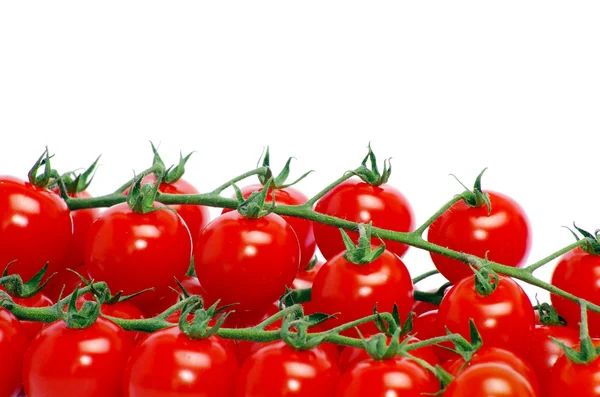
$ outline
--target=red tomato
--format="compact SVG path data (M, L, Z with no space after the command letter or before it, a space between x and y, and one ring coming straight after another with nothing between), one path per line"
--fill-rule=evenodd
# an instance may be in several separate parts
M137 303L147 317L153 317L163 312L172 306L179 302L182 293L174 279L171 283L170 287L165 287L152 291L148 291L143 294L148 294L147 299L141 304ZM211 306L215 301L210 300L206 292L199 282L196 277L185 276L182 278L177 278L190 295L200 295L203 299L205 309L206 308ZM177 290L179 294L175 292Z
M83 285L81 278L71 271L67 270L61 270L54 276L50 280L43 290L43 291L52 301L57 301L62 291L63 297L65 297L73 292L76 287L82 287ZM88 276L88 271L86 267L82 265L73 269L78 273L87 278Z
M497 347L509 350L523 356L525 355L534 326L534 310L527 296L520 286L511 278L500 276L496 290L489 296L481 296L475 289L474 277L465 278L452 288L442 300L438 314L438 321L445 326L452 332L458 333L469 340L469 320L473 319L481 335L486 347Z
M410 275L402 261L394 254L386 250L382 255L373 262L363 265L357 265L346 260L342 252L330 260L319 270L313 284L311 302L315 311L330 314L336 313L336 319L328 320L325 325L332 327L363 317L371 315L376 304L380 312L392 312L394 303L398 306L399 314L402 321L406 319L413 303L413 287ZM367 334L374 334L378 332L373 322L359 327L361 331ZM347 334L356 335L356 330L351 330Z
M451 374L456 377L465 370L470 367L484 363L498 363L507 365L520 374L530 383L537 395L539 390L538 379L534 371L530 365L510 351L497 348L484 346L474 353L471 359L468 363L460 356L450 360L444 363L443 368Z
M423 340L448 335L443 325L438 322L438 310L431 310L433 311L426 312L413 319L413 327L412 334ZM440 361L440 363L459 356L446 348L454 349L454 345L450 342L440 344L440 346L432 345L431 347Z
M242 366L237 379L235 397L257 397L294 396L327 397L332 396L339 377L339 371L336 365L321 347L317 347L310 350L297 351L280 341L280 342L266 346L255 353L246 360Z
M247 219L236 211L221 215L210 223L199 238L194 250L195 265L198 279L212 300L221 299L221 304L230 304L237 303L235 310L246 310L261 309L272 303L285 293L285 287L291 285L298 271L300 250L295 233L290 225L278 215L272 213L257 219Z
M537 397L538 395L533 387L524 376L520 374L509 366L505 364L491 362L471 366L465 370L451 382L443 396L446 397L472 397L476 396L495 397ZM564 394L560 397L568 396L570 394ZM573 394L577 396L584 396L577 394Z
M23 379L25 392L28 397L62 397L66 396L79 397L89 397L120 396L122 388L122 375L128 358L133 346L124 331L114 323L99 317L95 324L85 329L69 329L63 321L56 322L43 329L31 343L25 355L23 369Z
M35 308L36 307L45 307L52 306L53 302L44 294L40 292L34 296L29 298L22 298L11 296L15 303L22 306ZM40 322L20 320L21 325L29 342L33 339L41 329L44 323ZM0 290L4 291L4 288L0 287Z
M162 209L144 214L133 212L127 203L123 203L112 207L101 214L91 226L88 233L85 248L85 261L91 277L96 280L105 281L113 293L120 291L127 295L149 288L163 289L170 285L174 277L183 278L189 267L191 256L191 240L188 229L179 215L169 209ZM150 302L156 297L151 292L142 294L130 301L142 308L145 303Z
M549 386L553 368L556 362L563 353L562 348L555 343L550 337L556 338L567 345L571 347L578 345L579 341L579 332L572 328L560 326L537 326L534 330L529 345L529 350L527 356L528 361L540 381L539 383L541 392L539 396L548 396L550 392Z
M49 266L47 275L64 268L64 260L70 245L73 227L68 208L65 202L58 196L50 191L12 177L0 176L0 265L2 269L10 262L15 260L10 269L10 273L19 274L25 280L31 279L48 261Z
M424 313L432 311L437 311L439 307L436 305L431 303L419 301L415 301L411 310L413 312L418 316Z
M421 397L428 393L433 394L439 392L440 386L434 375L414 362L404 358L381 361L371 359L359 362L342 376L336 390L335 397L387 397L391 396L406 397Z
M352 368L357 363L362 361L371 359L366 350L360 348L350 347L345 347L341 352L338 363L341 371L343 373ZM434 346L426 346L411 351L411 354L418 358L420 358L435 366L440 363L438 358L432 347ZM420 342L420 340L416 338L412 338L408 343L409 344Z
M308 270L304 267L301 266L299 271L292 285L292 289L304 289L311 288L313 284L315 277L319 270L324 264L325 262L319 260L314 267Z
M299 269L305 269L314 256L316 245L312 222L301 218L285 216L281 217L288 222L295 232L299 242L300 248L300 262ZM269 189L265 202L272 202L272 193L274 193L276 204L291 205L300 205L305 203L309 199L303 193L293 187L287 187L283 189ZM260 192L264 186L257 184L245 187L241 189L243 197L247 198L255 191ZM232 209L223 209L222 213L232 212Z
M196 242L202 231L210 221L210 214L207 207L198 205L182 204L168 205L172 208L180 215L189 229L193 244ZM199 194L198 190L188 182L182 179L170 183L162 182L159 187L160 193L173 194ZM142 184L150 183L154 185L157 181L155 174L150 174L145 176L142 180ZM123 194L128 195L128 189Z
M463 200L457 203L439 217L428 229L428 241L432 243L458 251L482 257L487 254L489 260L504 264L508 266L519 267L524 264L531 246L531 233L528 219L525 213L518 203L506 196L495 192L488 192L491 204L491 212L488 216L488 206L470 207ZM439 254L431 253L431 257L436 267L444 277L455 284L461 279L474 274L467 265Z
M596 304L600 304L600 256L590 254L578 248L564 255L557 265L552 276L551 283L555 286L589 301ZM552 294L551 299L553 305L563 318L567 320L567 325L578 329L580 320L581 309L578 304L560 296ZM600 337L600 314L588 310L588 324L590 335L594 337Z
M237 370L237 363L234 355L217 335L205 339L193 340L181 332L178 327L174 327L155 332L135 348L128 363L123 380L125 397L151 397L192 396L229 397L233 395L234 380Z
M358 179L350 179L335 187L319 200L315 208L317 212L356 222L365 223L373 222L373 226L400 232L409 232L414 226L413 214L410 204L400 191L389 185L373 186ZM346 250L338 228L315 222L314 226L317 245L325 258L330 259L339 253ZM385 241L387 249L400 257L409 249L406 245L393 241ZM353 240L357 241L358 233L348 233ZM376 238L372 238L372 245L378 245L380 241Z
M557 361L552 371L552 376L549 380L550 397L560 397L571 396L584 397L600 396L600 390L598 380L600 377L600 358L588 364L578 364L571 362L566 355L562 355ZM593 340L594 347L600 346L600 340ZM576 351L580 349L580 346L575 346Z
M4 309L0 309L0 356L2 359L0 361L0 396L7 397L16 397L19 393L22 387L22 376L21 371L22 367L23 357L27 348L28 342L25 332L17 319L11 313Z

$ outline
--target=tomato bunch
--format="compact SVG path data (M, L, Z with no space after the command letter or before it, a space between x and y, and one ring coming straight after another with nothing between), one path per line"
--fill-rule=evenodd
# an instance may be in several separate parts
M22 389L27 397L82 396L213 396L218 397L313 396L417 396L440 393L446 396L564 396L571 392L578 396L598 395L599 360L600 315L566 298L570 292L593 303L600 303L600 239L578 228L583 238L561 257L552 278L553 306L532 302L512 276L530 275L537 267L522 269L531 245L531 228L524 210L509 195L482 189L480 173L473 188L452 199L440 212L416 229L411 202L389 182L391 167L386 161L381 173L371 148L360 166L311 199L287 180L290 160L278 176L272 176L268 151L256 172L260 183L237 187L242 176L204 195L182 177L187 158L182 156L178 165L167 169L154 146L154 165L109 195L95 198L87 192L97 161L85 172L60 174L51 168L47 150L33 168L27 182L14 177L0 177L0 263L7 266L0 280L0 396L16 397ZM428 248L433 266L450 282L436 291L418 291L403 258L410 244ZM222 213L211 221L205 205L224 207ZM221 194L226 187L234 187L234 199Z

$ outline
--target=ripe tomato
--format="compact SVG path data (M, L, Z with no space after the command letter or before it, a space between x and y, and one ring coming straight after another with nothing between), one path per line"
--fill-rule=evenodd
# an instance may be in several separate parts
M600 304L600 256L590 254L578 248L567 253L561 258L554 271L551 282L554 286L576 295L593 303ZM567 325L571 327L577 328L580 321L580 307L578 304L560 296L552 294L551 299L553 305L563 318L567 320ZM590 335L594 337L600 337L600 314L590 311L588 313L588 324Z
M349 179L331 190L318 201L314 211L355 222L366 223L373 222L373 226L400 232L409 232L414 226L413 214L410 204L400 191L389 185L374 186L357 179ZM338 228L315 222L314 228L317 245L325 258L330 259L339 253L346 250ZM406 245L393 241L385 241L387 249L400 257L409 249ZM353 240L357 241L358 233L348 233ZM372 244L377 246L379 242L377 238L372 238Z
M527 356L528 361L540 382L540 396L548 396L550 392L549 386L552 375L553 368L556 362L563 354L562 348L555 343L550 337L556 338L568 346L573 347L579 344L579 332L573 328L561 326L536 326L533 332L529 345L529 350Z
M371 359L360 362L343 374L337 387L335 397L386 397L391 396L414 397L420 397L428 393L433 394L439 392L440 386L434 375L423 368L416 363L405 358L380 361Z
M529 222L525 213L518 203L506 196L495 192L488 192L491 204L491 211L488 216L488 206L476 207L471 207L462 201L455 204L438 218L428 229L428 241L432 243L458 251L482 257L487 254L489 260L498 262L513 267L523 266L529 252L531 244L531 234ZM456 284L460 279L472 276L472 272L468 266L456 260L437 254L431 253L431 257L436 267L444 277Z
M64 260L70 245L73 226L66 203L58 196L50 191L12 177L0 176L0 266L4 267L10 262L15 260L10 269L11 273L20 275L25 280L31 279L48 261L49 266L47 275L64 268Z
M182 217L189 230L194 245L202 231L210 221L210 214L207 207L198 205L181 204L169 205ZM162 182L159 187L160 193L173 194L198 194L199 192L195 187L188 182L182 179L176 181L171 183ZM157 181L155 174L150 174L145 176L142 180L142 184L150 183L154 185ZM128 190L123 193L126 195Z
M235 310L249 310L265 308L285 293L285 287L291 285L298 271L300 250L295 233L290 225L278 215L272 213L257 219L247 219L236 211L224 214L215 219L205 228L194 249L195 267L198 278L211 300L221 299L222 304L239 303Z
M406 319L413 303L413 287L410 275L402 261L394 254L386 250L380 257L370 263L362 265L357 265L346 260L342 252L327 262L319 271L313 283L311 302L315 311L330 314L336 313L336 319L328 320L324 325L332 327L363 317L371 315L376 304L380 312L392 312L394 303L398 306L399 314L402 321ZM367 334L373 334L378 332L373 322L359 327L361 331ZM351 330L348 334L355 335L356 330Z
M534 310L527 296L520 286L511 278L499 276L498 284L494 292L487 296L481 296L475 289L474 277L465 278L447 292L441 303L438 314L438 321L445 326L452 332L458 333L469 339L469 320L473 319L486 347L497 347L509 350L522 356L526 353L534 326Z
M43 329L31 343L25 355L23 369L23 381L26 395L30 397L62 397L66 396L83 397L120 396L122 388L122 375L128 358L133 346L124 331L114 323L99 317L95 324L85 329L69 329L64 321L58 321Z
M242 366L237 379L235 397L260 397L293 396L328 397L332 396L339 377L339 371L336 365L324 350L319 346L310 350L296 351L281 341L277 343L268 345L259 350L247 359Z
M234 380L237 370L237 363L234 355L226 346L220 337L214 336L205 339L193 340L181 332L177 326L153 333L133 350L125 372L123 381L125 397L146 397L193 396L229 397L233 395Z
M52 301L56 302L62 291L63 297L64 297L72 293L76 287L82 287L83 285L81 278L71 271L65 269L60 271L54 276L50 280L43 290L43 291ZM84 264L73 269L78 273L87 278L88 276L88 271Z
M438 310L433 310L431 311L425 312L413 319L413 328L412 333L422 340L448 335L443 325L438 322ZM437 357L442 363L459 356L446 348L454 349L454 345L450 342L440 344L440 346L434 345L431 346Z
M315 252L316 245L312 222L301 218L294 217L282 216L285 221L289 223L292 228L295 232L299 242L300 248L300 262L299 267L301 270L307 267L309 263L312 259ZM293 205L300 205L305 203L309 199L303 193L293 187L287 187L283 189L269 189L265 202L271 202L273 192L276 204ZM262 191L263 186L259 184L254 184L241 189L243 197L247 198L255 191L259 192ZM233 211L230 209L223 209L222 214Z
M551 397L577 396L585 397L600 396L600 389L598 386L598 380L600 377L600 360L598 359L588 364L578 364L571 362L566 355L562 355L557 361L552 371L552 376L549 381L549 386L550 392L548 396ZM594 347L600 346L600 340L593 340ZM579 350L579 346L575 346L575 350Z
M144 214L133 212L127 203L123 203L112 207L101 214L91 226L87 235L85 250L85 262L92 279L105 281L113 292L122 291L126 295L138 292L144 289L153 288L160 290L169 286L174 277L183 278L190 264L191 254L191 240L188 229L179 215L169 209L162 209ZM144 293L130 301L142 309L145 302L151 302L154 297L152 293Z
M471 366L462 372L452 381L444 393L444 397L471 397L475 396L496 397L537 397L538 395L532 385L528 382L526 378L508 365L494 362L490 362ZM560 397L568 396L570 394L564 394ZM580 394L573 394L579 396L584 396Z
M23 359L28 343L26 335L19 321L11 313L4 309L0 309L0 357L2 358L0 362L0 396L15 397L19 394L22 386L22 376L21 372Z
M301 267L293 283L292 288L295 289L301 289L312 288L313 283L316 276L318 272L325 262L319 260L312 268L307 270L305 266L304 268Z
M22 298L11 296L11 297L15 303L22 306L35 308L36 307L47 307L53 305L53 301L40 291L39 293L32 297L28 298ZM21 325L26 336L28 341L31 341L37 334L41 329L44 323L40 322L20 320ZM4 288L0 287L0 290L4 291Z

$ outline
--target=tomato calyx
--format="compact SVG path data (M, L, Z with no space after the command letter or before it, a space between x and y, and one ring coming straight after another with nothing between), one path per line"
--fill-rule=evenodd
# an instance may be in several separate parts
M20 298L29 298L38 294L57 273L51 275L42 283L48 267L48 263L45 264L39 272L26 282L23 281L20 275L16 274L9 275L8 272L10 267L16 260L9 263L4 270L0 279L0 285L12 296Z
M185 167L189 159L194 152L190 152L185 158L180 150L180 156L178 164L167 169L158 151L158 150L152 142L150 142L154 156L153 159L153 165L158 171L154 172L157 178L158 178L161 173L166 173L164 176L164 182L168 184L174 183L178 181L184 175L185 171Z
M490 268L491 267L485 265L485 259L484 264L481 268L477 269L471 265L471 268L475 275L474 277L475 281L475 289L478 294L483 297L491 295L496 289L500 281L500 278L497 273Z
M165 173L160 173L157 177L157 181L153 184L147 183L142 186L142 182L144 175L142 174L136 177L130 189L126 199L127 203L134 213L144 214L164 209L173 210L167 206L155 206L154 203L156 198L159 193L158 189L163 180Z
M463 358L465 362L465 367L472 360L473 356L483 345L483 341L481 335L478 330L473 319L469 319L469 324L470 328L469 329L470 342L463 337L458 334L457 339L452 340L454 347L454 352L458 353ZM446 327L446 331L448 335L454 334Z
M53 155L50 155L47 146L45 150L28 173L29 182L33 185L44 188L48 186L52 180L60 177L57 171L53 169L50 164L50 160ZM39 175L39 171L43 166L43 172Z
M292 182L286 184L286 181L289 175L291 161L294 157L289 157L283 168L277 176L273 178L270 163L270 155L269 146L267 146L263 156L260 157L257 164L257 169L260 165L262 159L262 167L266 167L267 171L266 174L258 174L258 178L261 184L269 189L275 190L276 189L283 189L297 184L315 170L308 171Z
M82 172L78 173L75 171L70 171L62 175L61 178L65 188L68 193L73 194L81 192L87 190L91 183L94 177L97 170L99 160L101 156L98 156L94 162L86 169ZM60 181L53 181L48 187L52 187L55 183L60 185Z
M564 352L566 357L572 362L576 364L585 365L595 361L600 355L600 346L596 348L589 334L587 312L587 305L585 301L580 299L579 302L581 309L580 336L580 344L579 351L567 345L561 341L551 336L550 337L557 345L561 347Z
M574 221L573 226L583 237L584 243L581 247L584 251L592 255L600 255L600 239L599 235L600 233L600 229L597 230L592 234L585 230L576 226ZM582 240L574 231L569 228L565 226L566 229L570 231L577 241L581 241Z
M289 307L295 304L311 302L311 298L312 288L298 289L291 289L286 286L286 293L280 298L279 303L280 309L285 306L285 307Z
M329 336L337 334L337 332L333 330L316 334L309 334L309 328L320 324L329 319L335 316L322 313L316 313L298 318L297 313L292 313L283 317L280 332L282 340L289 346L297 350L309 350L318 346ZM292 332L293 328L297 331Z
M364 338L360 330L357 330L361 339L365 351L374 359L380 361L391 359L397 356L401 350L403 350L410 340L410 338L405 338L401 343L401 339L405 336L404 330L399 327L398 326L392 335L388 335L381 333L373 335L367 339Z
M491 212L492 208L489 195L488 193L482 191L481 185L481 181L483 174L488 168L484 168L477 177L474 184L473 190L471 190L462 183L455 175L451 174L462 186L466 189L460 196L463 200L468 206L478 208L486 204L488 211L488 216Z
M155 290L153 288L148 288L132 294L128 295L123 295L123 291L119 291L113 296L109 288L103 288L99 290L95 285L94 280L89 280L85 277L76 271L72 269L66 269L73 273L80 278L86 287L89 287L90 292L97 301L101 304L115 304L127 301L140 295L146 292Z
M93 325L100 315L100 303L96 301L85 301L79 310L77 308L77 299L79 296L79 287L77 287L71 295L66 312L63 309L62 305L58 304L56 306L58 317L63 320L68 328L73 329L84 329ZM62 293L58 300L60 301L62 297Z
M233 187L236 193L236 196L238 203L237 211L246 218L251 219L257 219L266 216L273 212L276 204L275 196L272 191L272 202L267 205L266 203L266 199L269 189L263 189L254 192L245 200L242 193L237 185L233 184ZM268 179L268 184L272 183L273 178L272 177Z
M357 176L370 185L375 186L379 186L388 182L392 170L391 159L384 159L383 172L380 173L377 163L376 157L369 142L368 149L368 153L361 163L361 166L355 170L349 172ZM369 161L371 168L367 164Z
M395 334L397 330L400 330L400 337L406 336L412 332L413 326L414 313L410 312L407 317L406 321L402 324L399 314L399 309L395 303L391 314L393 318L387 320L382 317L378 311L376 303L373 310L373 313L375 316L374 322L378 330L386 335L391 336Z
M567 321L562 317L561 317L553 306L545 302L540 304L536 297L537 305L535 308L539 315L539 324L546 326L567 326Z
M202 299L189 299L185 304L182 309L178 325L181 331L191 339L196 340L207 338L215 334L221 327L231 312L224 312L230 305L218 307L219 300L207 309L204 309ZM192 318L188 322L188 315L193 314ZM218 315L216 321L213 326L211 324Z
M368 224L358 224L358 229L359 237L356 246L346 231L340 228L346 251L344 254L344 258L351 263L358 265L364 265L373 262L383 254L386 248L385 243L380 238L381 244L376 248L374 250L371 244L372 224L371 222Z

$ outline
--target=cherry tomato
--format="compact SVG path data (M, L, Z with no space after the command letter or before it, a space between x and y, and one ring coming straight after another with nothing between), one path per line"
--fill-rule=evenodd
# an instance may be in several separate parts
M578 364L571 362L566 355L562 355L556 362L552 371L552 376L549 380L549 388L550 390L549 397L579 396L584 397L600 396L600 389L598 386L598 380L600 377L600 360L598 359L588 364ZM600 344L600 340L597 339L592 342L597 349ZM573 348L580 350L578 345Z
M415 313L416 317L427 312L434 311L438 310L439 307L436 305L431 303L420 301L415 300L412 308L411 311Z
M0 396L7 397L16 397L19 393L22 387L22 374L21 374L23 359L28 343L27 337L18 319L5 309L0 309Z
M312 222L301 218L294 217L282 216L283 219L288 222L295 232L299 242L300 248L300 263L299 267L301 270L307 267L314 255L316 247L315 239ZM303 193L293 187L288 187L281 189L269 189L265 202L271 202L273 193L274 193L276 204L293 205L300 205L305 203L309 200ZM255 191L259 192L262 191L263 186L259 184L254 184L241 189L243 197L247 198ZM223 209L222 213L226 213L232 211L231 209Z
M497 347L509 350L522 356L526 353L534 326L534 310L527 296L520 286L511 278L499 276L498 284L494 292L487 296L481 296L475 289L474 277L465 278L452 288L442 300L438 314L438 321L445 326L452 332L458 333L469 339L469 320L473 319L481 335L486 347Z
M194 245L202 231L210 221L210 214L208 208L200 205L181 204L169 205L182 217L189 230ZM193 185L182 179L170 183L162 182L159 187L160 193L173 194L198 194L199 192ZM154 184L158 181L154 174L150 174L145 176L142 180L142 184L149 183ZM127 189L124 194L128 193Z
M413 328L412 333L422 340L448 335L443 325L438 322L438 310L433 310L431 311L425 312L413 319ZM431 346L437 357L442 363L453 358L458 357L458 355L449 349L455 349L451 342L440 343L440 346L435 345Z
M43 329L31 343L25 355L23 369L23 379L25 392L28 397L62 397L66 396L83 397L120 396L122 388L122 377L125 365L133 346L124 331L114 323L99 317L95 324L85 329L69 329L63 321L56 322Z
M414 224L412 208L406 198L396 189L389 185L374 186L357 179L349 179L334 188L319 200L315 208L317 212L356 222L365 223L373 222L373 226L400 232L408 232L413 229ZM325 258L330 259L339 253L346 250L338 228L315 222L314 226L317 245ZM393 241L385 241L387 249L400 257L409 249L406 245ZM353 240L357 241L358 233L349 233ZM377 238L372 238L372 244L377 246L379 242Z
M169 209L162 209L144 214L133 212L127 203L123 203L112 207L101 214L91 226L87 235L85 250L85 262L92 279L105 281L113 293L120 291L127 295L149 288L164 289L170 285L174 277L183 278L189 267L191 256L191 240L188 229L179 215ZM144 304L156 298L149 292L133 298L131 302L143 309Z
M537 397L538 395L533 387L524 376L513 369L508 365L494 362L490 362L471 366L462 372L452 381L444 393L444 397L472 397L476 396L495 397ZM560 397L568 396L570 394L564 394ZM573 394L579 396L584 396L577 394Z
M581 249L577 248L564 255L560 260L553 273L551 282L554 286L576 295L593 303L600 304L600 256L589 254ZM580 321L580 307L578 304L560 296L552 294L551 299L553 305L556 309L567 322L567 326L577 328ZM588 318L588 324L590 335L594 337L600 337L600 314L589 311Z
M306 270L306 267L301 267L292 285L292 289L302 289L311 288L313 284L315 277L319 270L324 264L326 262L318 261L313 268Z
M211 299L221 299L222 304L238 303L235 310L251 310L264 308L276 300L285 293L285 287L291 285L298 271L300 250L295 233L290 225L278 215L272 213L257 219L246 219L237 211L224 214L215 219L205 228L196 245L194 251L196 273L201 284Z
M11 273L20 275L25 280L31 279L48 261L48 275L64 268L64 259L68 251L71 241L73 226L67 205L60 197L50 191L12 177L0 176L0 265L2 269L10 262L15 260L10 269Z
M559 357L563 355L563 350L550 337L557 339L562 342L571 347L578 345L579 341L579 332L573 328L560 326L536 326L531 336L527 358L537 377L540 381L540 396L547 396L550 394L549 381L552 377L553 368Z
M476 207L470 207L463 201L458 202L440 216L429 228L427 238L429 242L458 251L482 257L487 254L489 260L504 264L508 266L519 267L523 265L529 252L531 244L531 234L529 222L525 213L518 203L506 196L495 192L488 192L491 204L491 211L488 216L488 206ZM456 284L460 279L472 276L472 272L468 266L456 260L437 254L431 253L431 257L436 267L444 277Z
M241 368L237 379L235 397L266 397L287 396L328 397L332 396L339 377L339 369L324 350L319 346L310 350L295 350L282 342L264 346L245 361Z
M386 250L381 256L372 262L364 265L357 265L346 260L342 252L329 260L319 271L314 281L312 289L312 303L315 311L330 314L336 313L336 319L328 320L324 325L332 327L363 317L371 315L376 304L380 312L392 312L394 303L398 306L399 314L402 321L406 319L413 303L413 287L410 275L402 261L394 254ZM373 334L378 332L373 322L359 327L362 333ZM356 335L356 330L350 330L348 335Z
M37 307L45 307L52 306L53 302L46 295L40 292L33 297L27 298L22 298L11 296L12 300L17 304L22 306L34 308ZM28 341L31 341L37 334L41 329L44 323L40 322L20 320L21 325L26 336ZM4 288L0 287L0 290L4 291Z
M440 386L435 376L414 362L407 359L403 358L379 361L371 359L359 362L342 376L336 390L335 397L387 397L391 396L406 397L421 397L429 393L433 394L439 392Z
M50 279L42 291L54 302L58 301L60 294L64 297L72 293L76 287L82 287L83 285L81 278L71 271L65 269L60 271ZM81 275L87 278L89 276L87 268L83 265L82 265L72 269Z
M125 391L124 397L151 397L192 396L229 397L233 395L234 380L237 370L237 363L234 355L219 336L212 336L205 339L193 340L181 332L178 327L174 327L155 332L135 348L132 353L126 369L123 382Z

